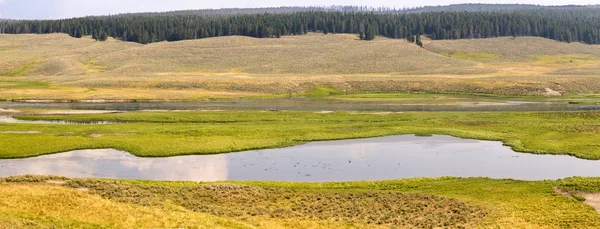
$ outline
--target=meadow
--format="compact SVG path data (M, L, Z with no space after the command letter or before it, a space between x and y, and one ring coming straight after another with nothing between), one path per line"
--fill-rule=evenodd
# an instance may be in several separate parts
M141 111L109 114L40 115L15 117L24 120L54 120L84 122L109 121L118 123L106 125L53 125L0 123L0 158L21 158L80 149L113 148L130 152L136 156L157 157L197 154L214 154L268 148L285 147L312 141L359 138L404 134L430 135L434 134L476 139L500 141L517 151L530 153L571 155L587 159L600 159L600 143L596 140L600 130L600 112L595 111L573 112L408 112L404 113L384 112L363 112L341 111L336 112L304 111L189 111L179 112Z
M15 99L104 100L136 99L141 100L199 100L211 98L259 98L306 94L320 86L350 93L447 93L519 96L573 96L600 93L599 68L600 46L577 43L565 43L534 37L446 40L424 40L425 46L421 48L405 41L379 37L372 41L360 41L355 35L343 34L291 36L278 39L262 39L235 36L173 42L162 42L144 45L110 39L105 42L97 42L88 37L77 39L64 34L32 35L2 35L0 41L0 99L7 100ZM45 83L45 88L27 86Z
M573 102L595 104L600 103L600 46L558 42L534 37L424 41L424 48L399 40L378 38L373 41L361 41L354 35L312 34L274 39L258 39L246 37L223 37L175 42L162 42L144 45L113 40L98 43L87 37L76 39L64 34L32 35L2 35L0 39L0 100L59 100L63 102L134 101L196 101L218 99L306 98L326 102L385 101L407 104L426 104L503 103L509 100ZM94 228L503 228L600 228L600 216L594 207L600 208L594 201L600 191L600 178L571 178L554 181L497 180L484 178L425 178L371 182L315 183L230 181L209 183L90 179L72 179L61 177L21 176L0 179L0 195L8 198L0 198L0 228L46 228L59 227ZM162 157L226 153L257 149L284 147L317 141L374 137L403 134L430 135L447 135L464 138L499 141L522 153L569 155L585 159L600 160L600 111L557 112L395 112L373 111L264 111L253 110L203 111L148 111L87 114L82 112L0 108L0 115L11 115L18 119L85 122L107 121L115 123L104 125L0 124L0 159L24 158L81 149L115 148L142 157Z
M233 181L209 183L90 179L72 179L61 177L21 176L0 178L0 194L12 197L0 199L0 228L33 228L56 227L96 228L169 227L202 228L442 228L593 228L600 227L600 216L593 207L583 203L584 199L574 197L593 191L600 192L600 181L595 178L571 178L555 181L537 181L495 180L484 178L425 178L370 182L314 183L270 182L237 182Z

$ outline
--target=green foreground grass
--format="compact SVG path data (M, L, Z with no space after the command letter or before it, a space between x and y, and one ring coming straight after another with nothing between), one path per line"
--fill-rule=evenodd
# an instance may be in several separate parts
M118 124L102 125L49 125L0 123L0 158L21 158L80 149L113 148L130 152L134 155L148 157L159 157L196 154L213 154L266 148L285 147L312 141L359 138L401 134L431 135L435 134L477 139L502 141L516 151L540 154L565 154L587 159L600 159L600 142L597 137L600 132L600 112L443 112L438 113L414 112L400 113L378 112L338 112L328 113L304 111L196 111L194 112L135 112L111 114L42 116L23 116L17 118L29 120L106 121L123 122Z
M72 179L56 177L23 176L19 177L0 178L0 194L9 198L0 198L0 228L39 228L50 227L91 228L143 228L156 227L201 228L600 228L600 216L595 209L572 197L554 192L556 188L567 190L573 195L581 192L600 191L600 178L571 178L555 181L535 181L495 180L483 178L426 178L371 182L315 183L269 182L223 182L211 183L81 179Z

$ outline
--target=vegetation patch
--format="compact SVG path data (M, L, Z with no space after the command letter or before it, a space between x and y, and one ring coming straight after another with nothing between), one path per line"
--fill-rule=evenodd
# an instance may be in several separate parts
M12 70L10 70L6 72L0 72L0 76L13 77L17 77L28 76L30 72L36 69L38 65L38 61L30 61Z
M219 228L243 228L249 225L261 228L467 228L600 228L600 215L592 208L573 198L553 191L554 187L563 187L568 183L571 188L595 182L596 178L572 178L555 181L534 181L496 180L484 178L421 178L385 181L314 183L291 182L233 181L210 183L145 181L125 180L71 179L59 177L26 176L18 177L0 178L0 194L12 197L0 199L0 225L32 225L24 227L38 227L46 225L56 225L98 227L191 227L192 222ZM123 220L122 215L127 215L129 219ZM123 212L135 210L135 214ZM156 224L161 221L169 225ZM173 217L182 217L178 221Z
M25 81L5 80L0 80L0 89L43 89L50 88L50 83L38 81Z
M595 56L591 55L580 55L572 54L570 55L543 55L535 56L536 59L537 57L537 63L543 64L554 65L560 64L563 65L565 64L578 66L591 63L599 59Z
M260 217L290 220L306 220L335 221L354 224L369 224L408 228L435 228L439 227L454 228L463 227L477 221L487 214L481 207L471 206L458 200L422 194L391 192L359 191L352 192L342 191L301 191L276 188L257 187L237 184L208 184L184 187L142 186L131 184L126 184L116 181L90 180L73 180L66 184L73 188L88 188L91 193L98 194L108 199L126 203L134 203L148 206L159 205L164 201L168 201L194 211L222 217L241 219L252 217Z
M107 71L107 68L104 66L97 64L97 60L94 58L95 59L91 59L85 63L86 73L86 74L97 73L101 73Z
M340 90L335 88L331 88L320 86L316 86L315 88L305 94L306 96L311 97L325 97L335 95L341 95L345 94L344 92Z
M88 114L41 116L22 116L17 118L27 120L71 121L84 123L106 121L117 123L108 125L49 125L0 123L0 132L9 131L29 131L33 129L42 133L28 135L0 134L0 158L20 158L79 149L113 148L130 152L135 155L157 157L197 154L215 154L257 149L284 147L311 141L316 141L361 138L403 134L430 135L434 134L476 139L501 141L517 151L540 154L564 154L594 160L600 159L600 144L597 140L600 123L600 111L568 112L419 112L389 113L378 115L341 111L323 114L312 111L237 111L202 112L135 112L108 114ZM91 139L90 136L103 136Z
M208 229L217 228L255 228L250 225L233 220L220 218L206 214L196 213L174 205L164 204L160 207L151 207L114 202L106 199L77 190L49 184L29 183L14 183L0 183L0 195L7 197L0 200L0 228L140 228L204 228Z
M463 60L478 61L487 61L499 58L503 55L495 53L477 52L442 52L441 54L449 57Z

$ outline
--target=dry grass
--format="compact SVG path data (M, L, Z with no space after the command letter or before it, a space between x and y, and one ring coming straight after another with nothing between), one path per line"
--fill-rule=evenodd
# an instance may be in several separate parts
M537 56L544 56L567 55L578 54L600 56L600 45L588 45L580 43L567 43L536 37L520 37L516 38L508 37L500 37L502 38L478 39L456 40L438 40L426 42L425 49L438 53L451 53L455 52L474 53L485 53L495 55L501 55L494 58L481 58L478 60L484 60L488 62L518 62L535 61Z
M3 183L0 187L0 195L4 196L0 202L0 228L174 228L178 227L195 228L252 228L251 226L238 222L200 213L195 213L178 206L165 204L159 208L131 205L107 200L95 195L73 189L41 184L36 185L14 184Z
M84 179L73 179L51 176L22 176L16 177L0 178L0 195L12 197L0 199L0 228L184 228L446 228L473 228L481 224L487 213L485 208L452 198L442 197L428 194L404 193L393 191L329 190L293 190L282 188L259 187L240 184L204 184L189 182L171 186L167 183L159 182L155 185L137 184L116 181Z
M600 215L591 207L572 197L555 192L556 188L572 193L597 192L598 178L572 178L556 181L537 181L533 182L479 178L423 178L388 181L378 181L326 183L270 182L237 182L233 181L214 183L144 181L125 180L121 181L35 176L0 178L0 194L12 197L0 199L0 228L49 228L53 226L60 228L132 228L149 227L220 228L245 228L249 225L259 228L567 228L598 228L600 224ZM160 220L175 220L166 222Z
M273 218L278 220L343 222L347 224L370 225L379 225L389 227L414 228L434 228L438 227L453 228L460 228L472 225L487 214L483 208L469 205L461 201L429 195L417 194L405 194L397 192L389 192L357 191L353 192L337 191L316 192L306 191L297 191L273 188L265 188L242 185L228 184L213 184L176 188L172 188L153 186L142 186L111 181L89 180L72 180L66 184L73 188L85 188L106 198L120 202L152 206L161 205L164 201L168 201L192 211L241 220L245 220L252 217L263 218Z
M0 82L1 99L25 98L88 99L197 99L202 98L264 96L270 94L307 93L320 86L348 92L407 92L474 93L513 95L545 95L546 87L563 94L600 93L597 77L600 73L600 46L591 46L577 43L567 44L541 38L528 37L443 41L426 41L425 50L402 40L380 38L369 42L357 40L353 35L333 35L313 34L272 39L259 39L247 37L224 37L176 42L163 42L143 45L118 41L96 42L89 38L75 39L63 34L42 35L0 35L0 74L7 80L47 82L54 86L50 88L7 88Z
M120 52L119 55L104 56L98 59L98 63L120 72L129 72L134 69L143 72L184 73L198 75L209 73L252 74L357 74L380 73L401 73L413 71L426 71L432 69L439 69L443 66L448 67L467 68L473 64L433 54L416 46L400 40L380 39L370 42L359 41L354 35L333 35L311 34L306 36L291 36L278 39L259 39L247 37L225 37L169 43L163 42Z

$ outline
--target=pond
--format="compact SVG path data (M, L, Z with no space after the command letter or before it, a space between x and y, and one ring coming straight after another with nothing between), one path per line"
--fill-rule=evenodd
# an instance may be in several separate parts
M338 181L384 180L419 177L439 177L443 176L508 178L524 180L533 180L556 179L574 176L600 176L600 161L591 161L568 156L540 155L518 153L498 142L462 139L445 136L419 137L412 135L402 135L377 138L316 142L286 148L259 150L216 155L183 156L164 158L140 158L125 152L112 149L82 150L24 159L14 159L0 160L0 177L25 174L60 175L71 177L158 180L214 181L233 180L308 181L315 182Z
M338 100L290 98L286 99L240 100L222 100L199 102L134 102L112 103L39 103L17 102L0 102L0 108L58 109L89 110L108 110L125 111L148 110L244 110L346 110L354 111L359 110L402 111L563 111L600 110L600 104L571 104L565 101L558 102L554 101L538 102L510 101L466 101L458 102L451 100L442 100L438 99L425 102L421 100L395 100L391 101L383 100L358 101L350 100Z

